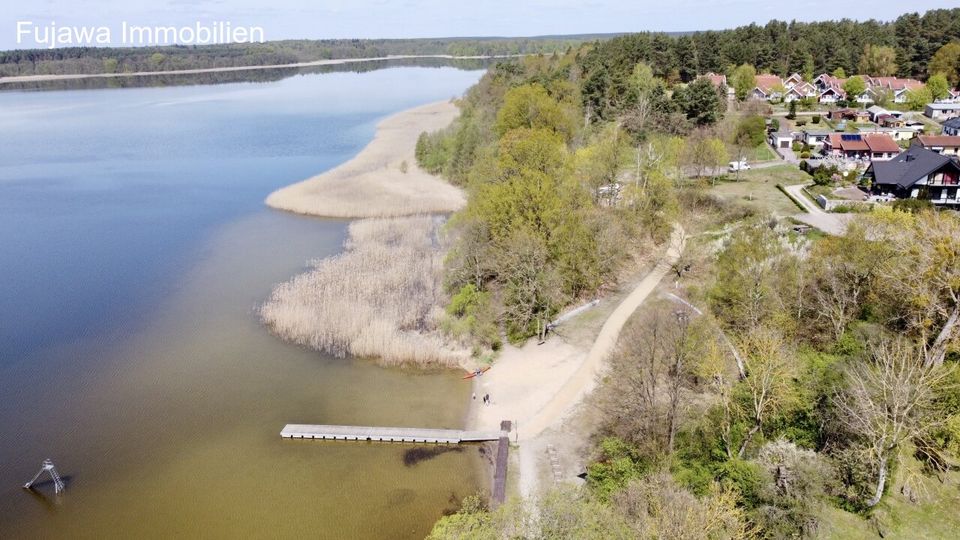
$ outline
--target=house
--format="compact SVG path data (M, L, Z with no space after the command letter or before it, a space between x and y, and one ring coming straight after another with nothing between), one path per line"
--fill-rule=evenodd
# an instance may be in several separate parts
M960 103L951 103L939 102L937 103L931 103L926 105L924 115L935 120L944 120L960 116Z
M960 164L955 160L917 145L913 145L910 149L891 160L873 162L868 168L864 176L872 180L872 193L876 195L894 196L898 198L913 198L930 200L934 204L956 208L960 207Z
M728 98L732 98L736 91L728 84L726 75L718 74L711 72L709 72L701 77L707 79L719 89L723 89L727 93Z
M879 123L878 118L881 116L885 115L893 117L897 119L902 119L904 114L902 111L888 110L878 105L874 105L867 108L867 112L871 115L870 116L871 121Z
M954 119L949 119L943 123L942 130L944 135L955 136L960 135L960 118L952 118Z
M818 101L823 104L831 104L846 98L845 92L839 87L828 87L820 92L818 96Z
M790 149L794 140L794 135L789 132L773 132L768 135L768 140L773 147L777 149Z
M883 133L888 135L896 141L910 141L916 136L916 132L912 129L904 127L888 127L858 126L856 129L858 133L864 134L871 133Z
M829 118L835 121L850 120L856 123L865 123L869 121L870 117L869 113L867 111L849 108L841 108L829 112Z
M823 151L828 156L851 160L874 161L880 161L892 159L901 152L899 145L887 134L879 133L863 134L831 133L825 141Z
M782 81L783 86L788 90L792 89L796 86L804 83L802 76L797 73L794 73Z
M913 90L918 90L924 87L923 83L914 79L903 79L895 77L869 77L868 86L876 93L882 91L888 91L893 97L894 103L905 103L909 92Z
M816 98L818 94L817 88L812 84L808 82L802 82L789 89L787 93L784 97L784 101L789 103L790 102L806 98Z
M770 74L761 74L756 76L756 86L751 93L751 98L756 99L770 101L784 97L784 92L785 88L783 82L779 76Z
M906 122L902 116L898 116L891 114L883 114L878 116L877 116L874 122L883 127L896 128L901 128L905 126Z
M913 144L919 146L946 156L960 156L960 136L930 135L921 135L916 138Z
M841 88L846 80L847 79L841 79L828 74L824 73L814 79L813 83L817 89L821 92L829 88Z
M809 130L807 131L802 131L794 133L794 139L799 142L808 146L818 148L823 146L826 140L833 132L825 130Z
M867 88L864 92L856 96L855 96L854 100L858 103L864 105L875 102L874 95L875 95L873 89Z

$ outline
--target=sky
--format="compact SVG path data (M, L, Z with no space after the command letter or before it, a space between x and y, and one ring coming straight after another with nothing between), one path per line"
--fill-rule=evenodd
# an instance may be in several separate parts
M841 18L891 20L904 12L956 7L958 0L936 1L873 0L867 3L809 0L802 2L768 0L316 0L0 0L0 49L43 47L33 33L49 27L109 27L113 44L118 46L121 24L182 27L219 21L238 26L260 26L267 40L288 39L438 37L461 36L521 36L642 31L646 30L679 31L729 28L753 22L763 24L771 19L804 21ZM21 34L18 46L18 28L31 31ZM16 24L29 21L34 26Z

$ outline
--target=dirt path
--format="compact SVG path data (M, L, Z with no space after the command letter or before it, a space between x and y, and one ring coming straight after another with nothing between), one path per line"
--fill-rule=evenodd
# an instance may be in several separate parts
M804 192L805 185L801 184L784 186L785 190L806 209L807 213L794 216L795 218L823 231L828 234L837 235L842 235L845 231L850 217L845 215L828 213L821 208L809 199Z
M560 422L593 388L607 358L615 348L621 331L627 321L670 270L670 265L680 257L685 241L685 232L678 224L674 230L665 257L634 289L626 299L622 301L604 323L585 360L548 402L529 420L525 423L520 435L521 439L536 437L546 429Z

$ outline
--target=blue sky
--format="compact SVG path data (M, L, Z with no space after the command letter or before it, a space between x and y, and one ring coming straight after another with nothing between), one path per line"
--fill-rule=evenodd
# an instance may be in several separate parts
M490 36L506 36L662 30L667 31L717 29L773 19L806 20L844 18L890 20L905 12L957 6L957 1L933 1L875 0L865 3L812 0L801 2L774 0L479 0L466 1L446 0L32 0L0 0L4 4L0 18L0 49L17 48L17 21L29 21L41 26L55 22L57 26L106 26L118 29L122 21L137 25L184 26L199 22L229 21L234 25L261 26L268 40L295 38Z

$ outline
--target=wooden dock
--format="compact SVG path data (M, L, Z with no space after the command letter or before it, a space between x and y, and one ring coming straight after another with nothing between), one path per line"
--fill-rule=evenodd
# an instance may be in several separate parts
M505 501L506 494L507 471L509 448L509 439L508 435L511 430L512 422L508 421L501 421L501 433L498 439L497 453L494 464L494 471L492 495L492 502L494 507L498 506Z
M441 429L390 427L376 427L329 425L287 424L281 432L282 438L361 441L392 442L454 444L465 442L472 442L495 441L501 439L502 433Z

